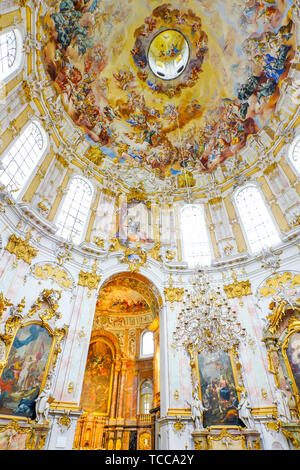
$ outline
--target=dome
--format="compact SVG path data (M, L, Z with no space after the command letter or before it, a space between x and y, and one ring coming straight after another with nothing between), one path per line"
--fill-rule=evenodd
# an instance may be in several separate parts
M57 4L41 17L42 36L45 40L41 49L45 76L52 81L53 89L76 130L80 131L89 148L85 156L100 168L110 168L126 184L123 167L131 169L136 179L143 178L150 172L158 187L169 183L174 191L178 188L178 181L187 171L193 175L197 187L201 187L219 169L224 179L233 172L226 167L238 166L236 161L244 154L243 163L246 167L251 163L247 149L251 137L258 136L273 116L295 54L296 44L294 25L288 10L282 7L268 6L262 15L251 14L241 8L232 9L231 2L221 7L195 1L188 8L174 4L165 4L151 9L140 6L138 11L133 3L118 4L117 10L110 2L96 2L89 8L84 4L65 1ZM114 11L112 25L106 18Z

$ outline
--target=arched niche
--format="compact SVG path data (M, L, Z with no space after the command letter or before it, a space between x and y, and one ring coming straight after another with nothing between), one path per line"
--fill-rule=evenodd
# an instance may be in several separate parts
M113 275L105 280L99 290L99 295L96 307L81 396L81 407L84 412L78 423L74 443L74 448L95 449L131 450L138 447L140 434L146 432L153 436L153 410L159 410L160 396L159 373L160 369L159 338L159 311L162 304L162 300L154 284L145 277L136 273L121 272ZM140 392L140 384L149 379L153 385L153 399L145 411L141 411L139 404ZM154 335L154 353L141 358L140 351L140 344L142 333L148 330Z

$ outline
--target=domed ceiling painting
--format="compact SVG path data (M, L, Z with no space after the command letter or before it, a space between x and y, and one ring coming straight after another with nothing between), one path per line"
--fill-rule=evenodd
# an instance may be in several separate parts
M255 0L229 0L225 1L197 0L164 3L153 0L136 1L130 0L60 0L43 19L44 29L50 38L42 51L46 69L62 99L65 110L73 121L84 133L96 155L104 155L114 163L145 164L161 178L179 174L187 167L195 173L210 172L218 165L239 152L246 144L248 135L257 133L268 121L274 111L281 92L281 85L288 73L295 49L294 26L290 18L291 1Z

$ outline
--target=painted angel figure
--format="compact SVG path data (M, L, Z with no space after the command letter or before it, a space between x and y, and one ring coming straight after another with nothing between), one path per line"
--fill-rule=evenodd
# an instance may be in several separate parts
M208 409L204 407L198 395L197 391L193 391L193 395L192 393L193 398L192 403L186 402L190 405L191 409L192 421L193 419L195 430L199 430L203 429L203 416L205 411Z
M247 428L252 429L254 428L254 421L251 412L251 407L249 402L247 398L246 397L246 393L244 390L241 392L241 396L237 410L238 410L239 419L244 423Z

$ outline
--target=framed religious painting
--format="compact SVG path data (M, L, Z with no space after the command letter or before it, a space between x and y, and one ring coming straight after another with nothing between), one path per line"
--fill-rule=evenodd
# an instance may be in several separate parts
M35 401L44 386L49 369L55 344L55 339L51 330L40 322L31 322L21 326L17 330L7 355L6 364L2 371L0 378L0 414L7 415L11 415L35 419Z
M114 359L113 352L109 344L104 339L97 339L90 344L87 360L81 398L81 406L84 411L90 413L96 413L100 415L108 415L110 410L111 396L112 383L114 371Z
M239 419L238 415L239 393L235 363L232 354L221 351L214 353L198 353L196 356L196 372L199 383L199 392L203 405L206 409L203 419L203 423L204 427L228 425L232 425L243 426L243 424Z
M290 377L294 396L297 405L298 413L300 413L300 396L299 398L300 390L300 320L295 319L289 323L289 327L286 335L283 341L282 346L282 356L284 361L284 365L289 377Z

